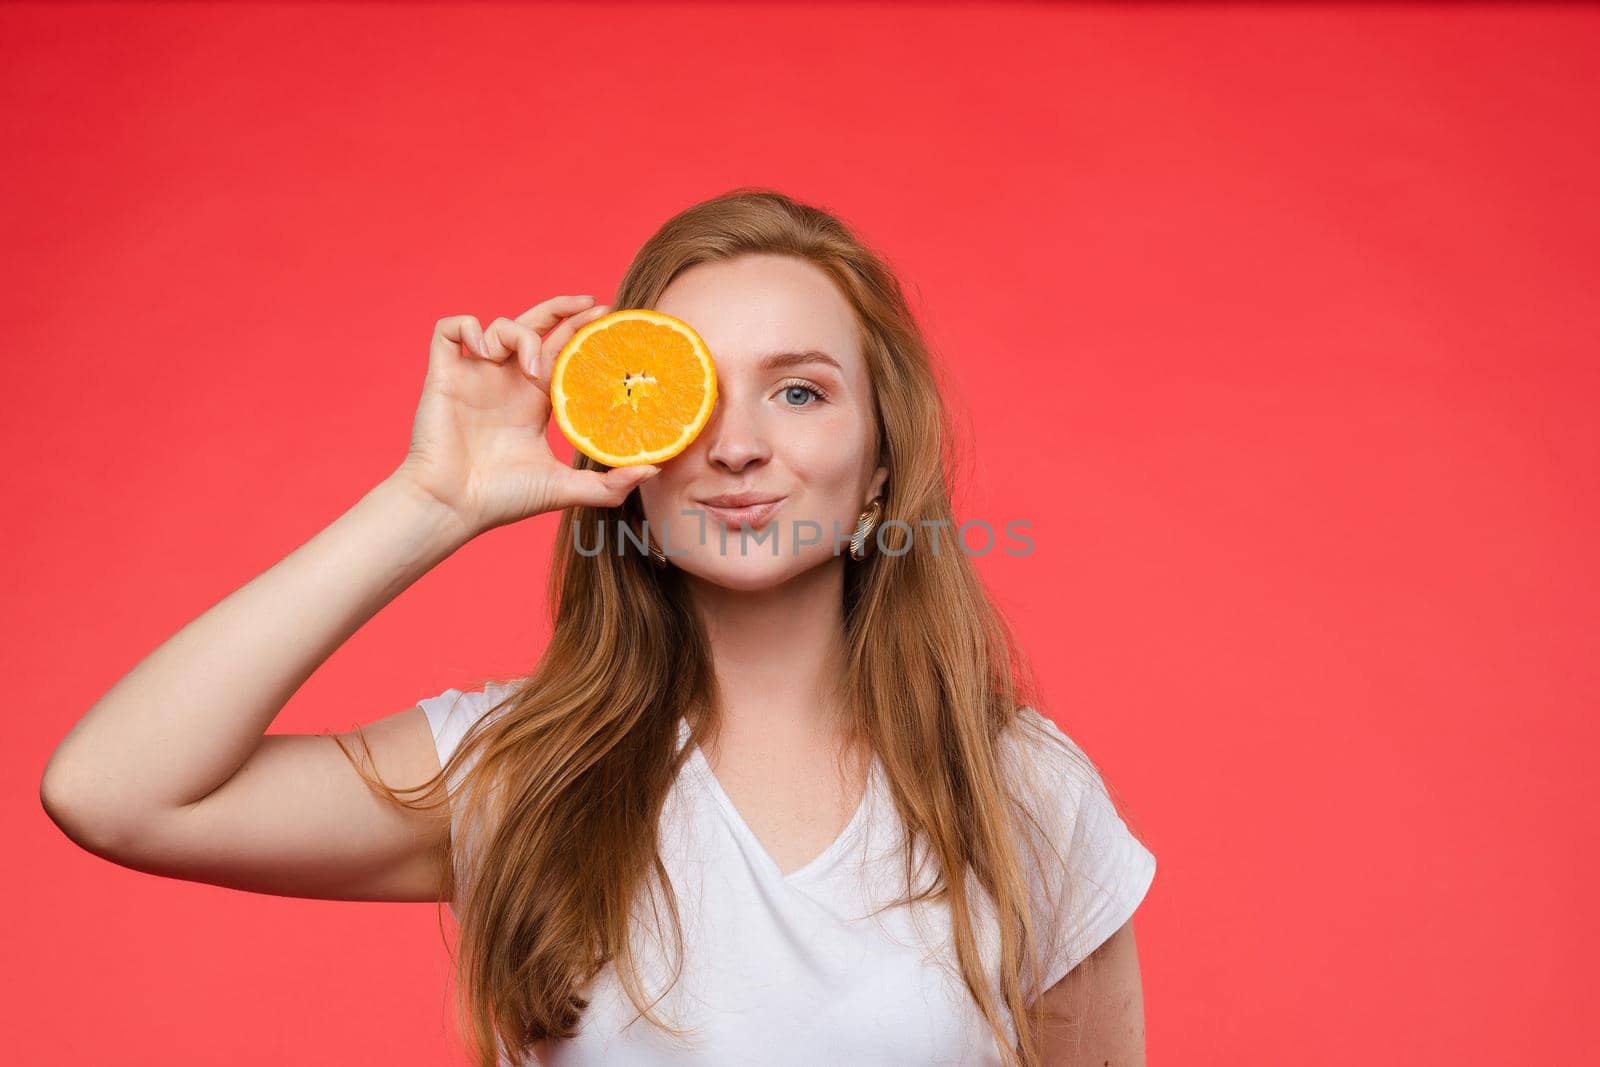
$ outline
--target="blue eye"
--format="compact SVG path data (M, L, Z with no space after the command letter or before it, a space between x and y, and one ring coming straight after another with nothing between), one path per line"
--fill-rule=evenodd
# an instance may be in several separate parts
M809 383L796 381L797 382L785 383L783 391L786 397L795 392L808 393L817 401L826 400L826 395L820 388ZM798 404L797 406L813 406L815 405Z

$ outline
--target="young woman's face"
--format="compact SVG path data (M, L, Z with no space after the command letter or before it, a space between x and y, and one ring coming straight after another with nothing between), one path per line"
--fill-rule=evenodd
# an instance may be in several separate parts
M748 590L769 588L821 563L844 560L863 509L882 489L888 471L878 464L872 392L853 309L822 270L798 257L764 254L692 266L678 275L656 301L655 309L688 322L706 342L717 368L718 399L707 425L685 451L660 465L662 473L640 485L641 502L652 538L668 552L669 564L720 586ZM719 515L707 499L741 492L779 501L769 515Z

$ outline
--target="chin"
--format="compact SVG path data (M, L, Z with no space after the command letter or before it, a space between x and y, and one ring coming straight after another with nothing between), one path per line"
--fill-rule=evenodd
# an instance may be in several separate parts
M760 550L753 547L749 556L740 556L730 541L729 553L725 556L713 551L704 555L698 553L681 561L684 570L702 580L726 589L747 592L759 592L782 585L807 568L808 562L804 559L791 556L772 557L769 549Z

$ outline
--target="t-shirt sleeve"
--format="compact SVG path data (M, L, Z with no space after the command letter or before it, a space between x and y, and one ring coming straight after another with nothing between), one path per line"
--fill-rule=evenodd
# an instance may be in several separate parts
M446 763L473 724L504 696L509 687L491 682L482 689L469 691L451 688L438 695L420 700L418 704L424 711L432 732L441 767ZM467 768L463 766L450 784L453 790Z
M454 688L418 701L426 716L442 768L461 743L469 730L509 693L511 685L489 682L481 689L465 691ZM447 780L447 789L450 799L452 840L456 843L458 878L462 873L466 851L470 846L461 832L461 813L464 808L459 796L463 781L478 758L475 754L463 762Z
M1156 870L1156 857L1131 831L1118 813L1101 776L1077 744L1048 719L1028 707L1023 710L1051 741L1039 744L1040 735L1025 730L1024 736L1035 737L1037 777L1027 778L1025 788L1031 790L1034 813L1048 839L1041 845L1040 866L1032 871L1037 902L1043 906L1040 951L1042 991L1050 988L1127 922L1147 894ZM1055 851L1066 860L1064 868Z

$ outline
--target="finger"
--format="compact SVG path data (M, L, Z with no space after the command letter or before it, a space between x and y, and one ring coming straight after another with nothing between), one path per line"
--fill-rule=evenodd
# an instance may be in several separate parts
M558 327L546 335L541 344L540 361L539 365L541 379L548 382L553 371L554 362L565 345L578 330L589 323L609 313L613 309L608 305L597 305L585 311L569 317Z
M488 358L496 362L503 362L514 353L524 374L531 377L536 373L539 354L539 337L531 329L512 320L502 317L494 320L485 332Z
M644 464L618 467L603 472L585 469L566 468L562 488L566 506L613 507L621 504L635 487L659 473L660 466Z
M549 331L562 318L584 310L594 303L595 297L588 295L582 296L558 296L535 305L516 317L515 321L532 329L541 335Z
M467 355L487 356L487 349L484 339L484 331L476 317L469 315L458 315L439 319L436 323L435 338L441 341L465 347Z

